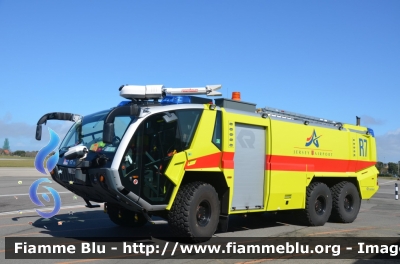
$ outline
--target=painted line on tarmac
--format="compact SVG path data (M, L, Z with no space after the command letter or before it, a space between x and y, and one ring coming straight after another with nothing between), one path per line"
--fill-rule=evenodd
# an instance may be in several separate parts
M22 196L29 195L29 193L25 193L27 194L14 194L0 195L0 197L5 197L12 196L16 197L14 196ZM69 192L57 192L60 194L64 194L69 193L73 194L74 193L67 191ZM46 192L44 193L36 193L39 194L51 194L50 192Z
M386 185L393 182L397 182L399 180L391 180L393 181L384 182L386 183L379 184L379 186L382 185Z
M375 194L391 194L395 195L394 189L392 192L378 192Z
M36 212L36 209L28 209L30 210L25 210L13 211L0 213L0 216L10 215L17 214L27 213ZM77 208L86 207L83 205L75 205L73 206L64 206L59 209L62 210L75 208ZM44 211L51 211L55 208L47 208L43 207L45 208L40 208Z
M26 223L22 223L24 224L14 224L4 225L0 225L0 228L12 226L24 226L22 225L26 226Z

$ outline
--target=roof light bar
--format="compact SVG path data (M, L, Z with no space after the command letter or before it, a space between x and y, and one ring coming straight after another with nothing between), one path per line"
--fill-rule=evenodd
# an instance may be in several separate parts
M204 98L192 96L165 96L161 101L161 105L180 104L191 104L189 103L198 104L208 104L213 103L212 100L213 99Z

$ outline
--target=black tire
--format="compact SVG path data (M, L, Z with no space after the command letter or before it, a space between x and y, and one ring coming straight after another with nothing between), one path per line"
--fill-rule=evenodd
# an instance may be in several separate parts
M319 182L311 183L307 188L306 196L305 219L306 223L311 226L321 226L325 224L328 220L331 214L332 206L332 197L331 192L327 185Z
M216 230L218 226L220 211L220 202L218 198L218 195L213 186L209 184L201 182L191 182L181 187L176 197L173 205L168 215L168 222L171 229L174 233L188 238L194 242L201 242L209 240Z
M127 227L135 228L144 226L148 221L147 220L142 213L130 211L126 209L122 208L120 208L116 205L107 204L107 212L110 219L113 223L120 226Z
M343 223L350 223L354 221L357 217L360 208L361 200L359 193L356 187L353 183L344 181L334 185L331 189L333 200L333 204L331 217L331 221Z

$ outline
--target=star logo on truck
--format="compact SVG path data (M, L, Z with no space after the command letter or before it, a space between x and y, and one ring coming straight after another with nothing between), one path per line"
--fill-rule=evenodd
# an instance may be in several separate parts
M317 147L319 147L319 144L318 139L322 136L317 136L315 129L314 129L312 134L311 135L311 136L306 139L307 141L305 145L306 146L308 147L309 146L313 144Z

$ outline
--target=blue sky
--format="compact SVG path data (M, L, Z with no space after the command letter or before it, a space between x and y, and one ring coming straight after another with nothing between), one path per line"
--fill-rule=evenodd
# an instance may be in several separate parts
M191 87L222 83L224 96L229 98L232 91L240 91L243 101L257 103L258 107L269 106L354 124L356 115L361 116L361 123L374 129L378 144L378 161L400 161L400 123L399 119L400 75L400 1L158 1L27 1L0 0L0 148L7 136L12 150L40 150L46 142L34 140L35 123L43 114L56 111L88 114L114 106L120 102L118 87L123 84L163 84L167 87ZM61 134L69 127L69 122L53 121L48 125Z

